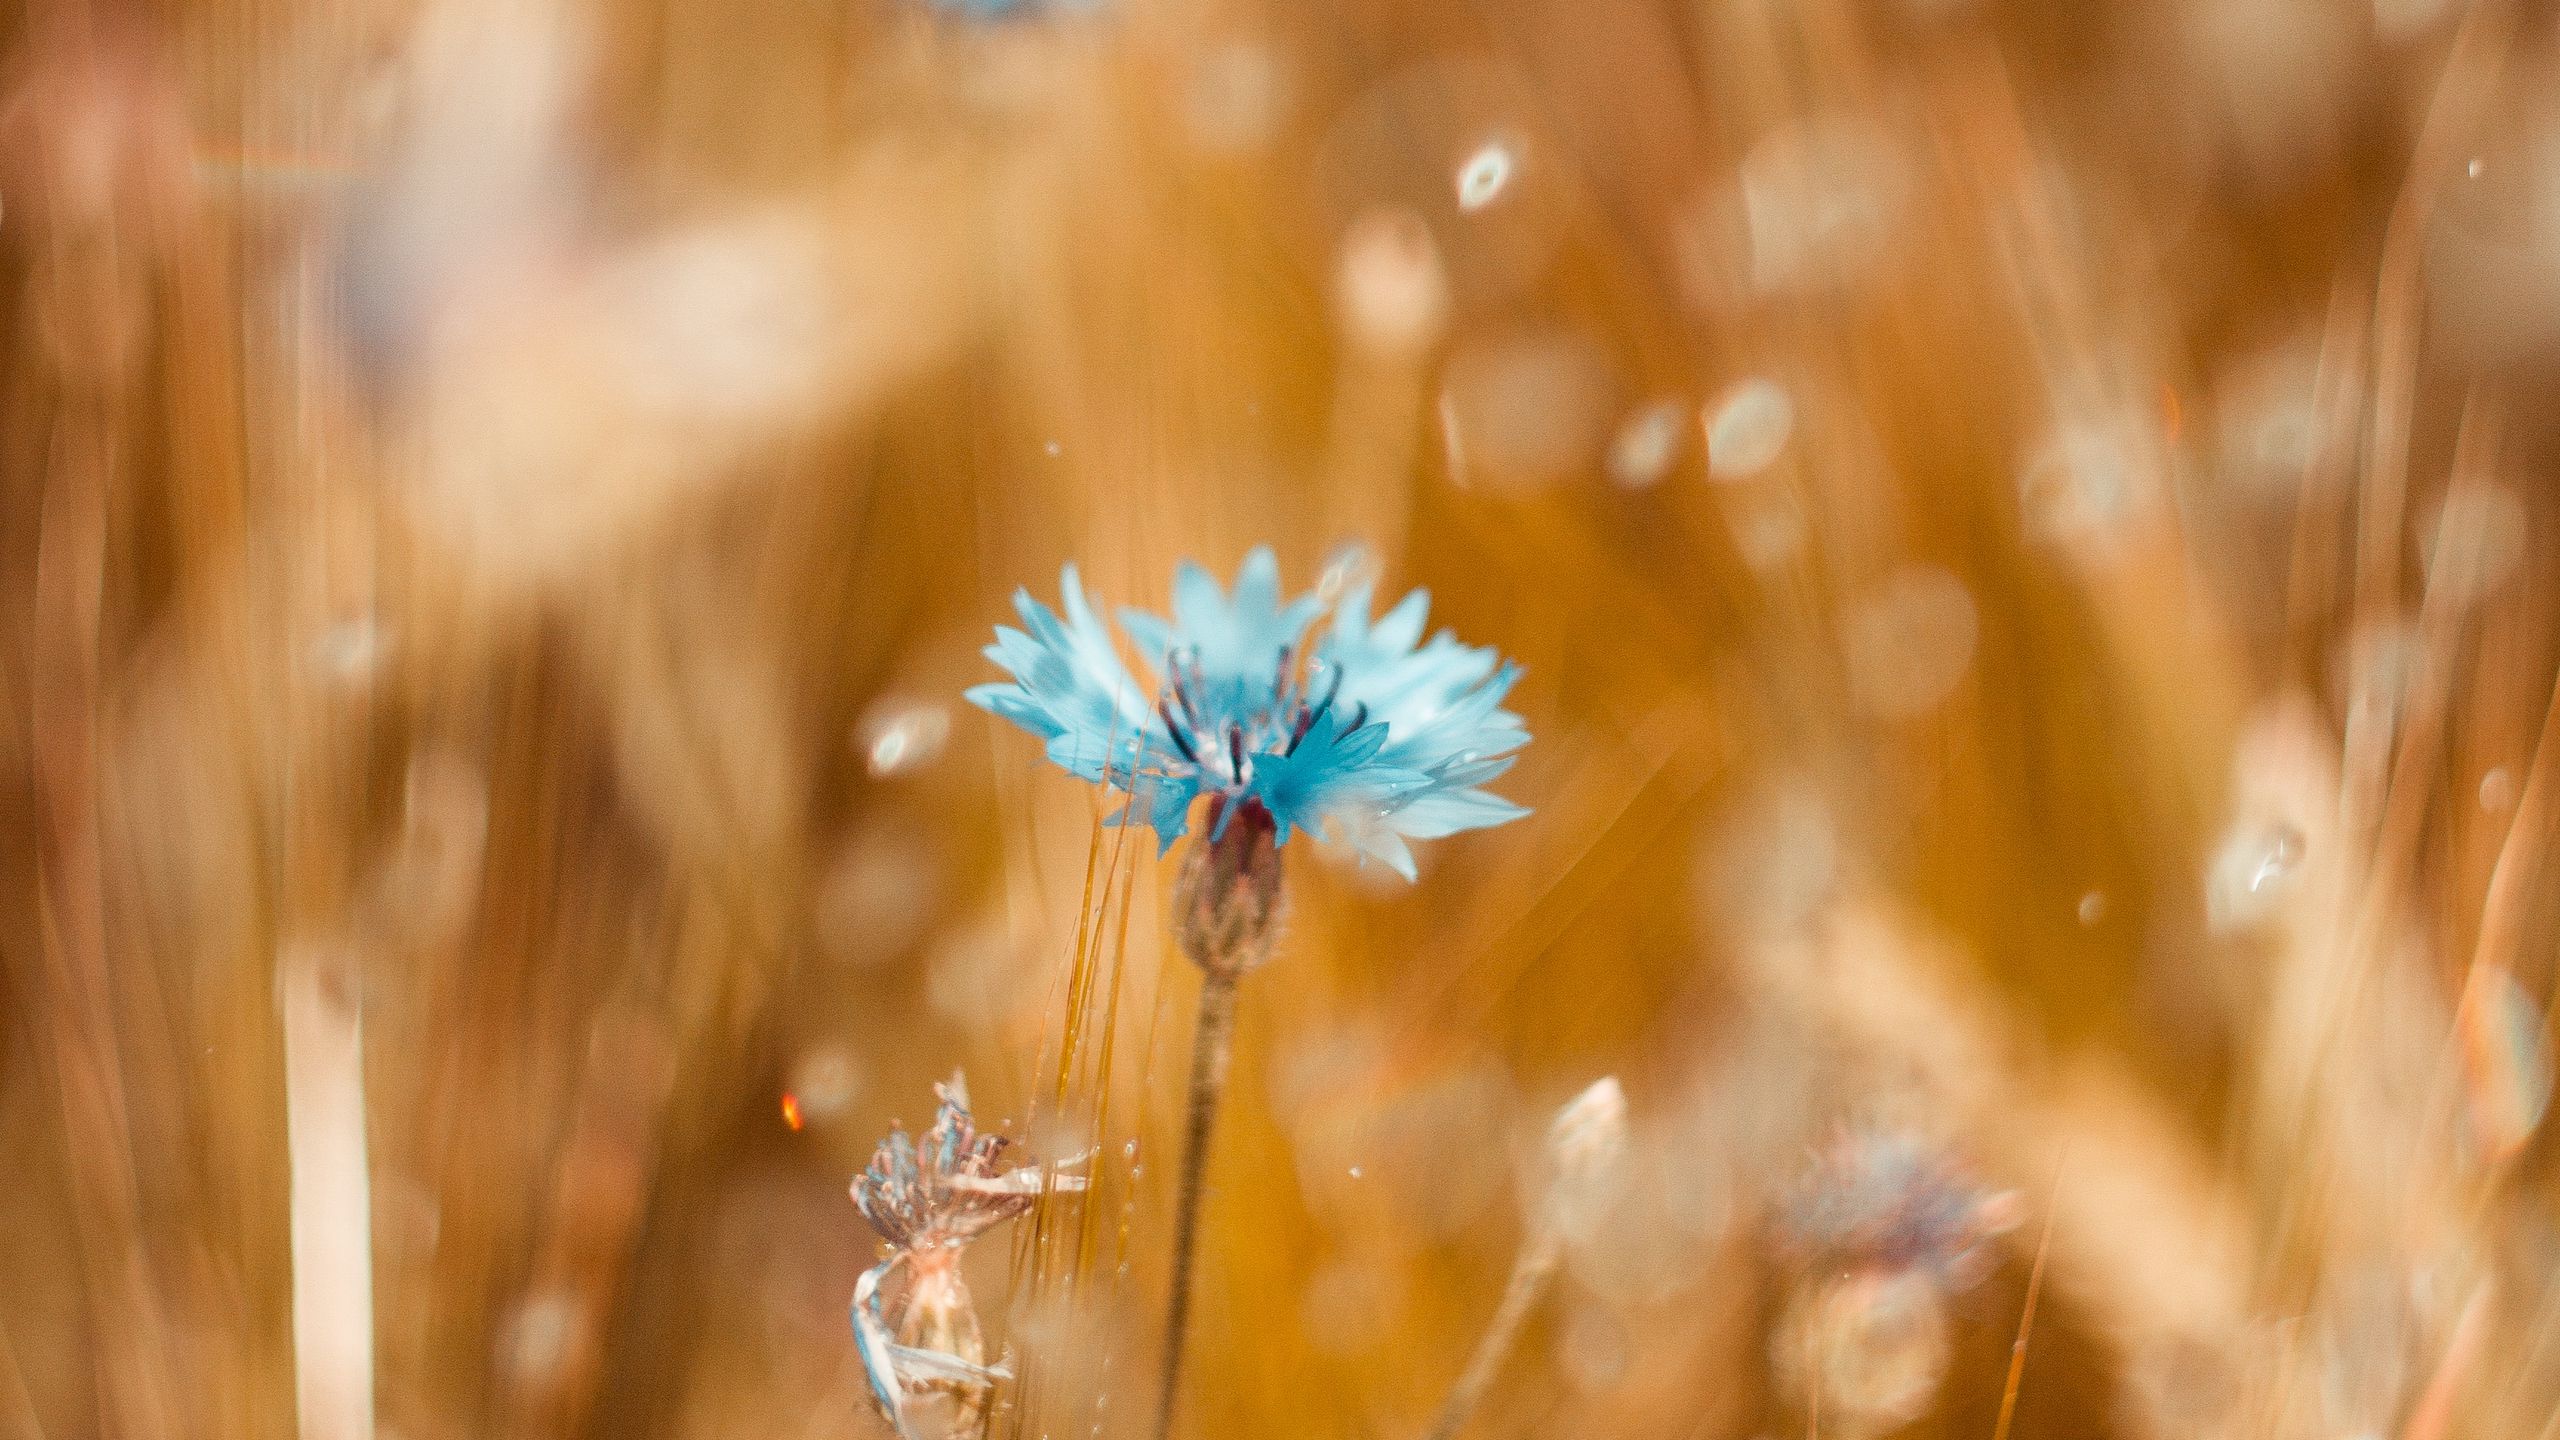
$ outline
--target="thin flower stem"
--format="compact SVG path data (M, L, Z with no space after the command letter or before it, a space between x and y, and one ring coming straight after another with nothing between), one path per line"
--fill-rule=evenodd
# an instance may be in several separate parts
M1207 1158L1232 1057L1239 971L1204 968L1195 1035L1187 1105L1185 1144L1177 1198L1173 1259L1167 1307L1161 1385L1154 1436L1166 1440L1172 1435L1191 1300L1195 1251Z
M1519 1251L1501 1303L1457 1383L1453 1387L1429 1435L1429 1440L1452 1440L1488 1393L1526 1320L1554 1275L1562 1253L1562 1230L1550 1208L1543 1211Z

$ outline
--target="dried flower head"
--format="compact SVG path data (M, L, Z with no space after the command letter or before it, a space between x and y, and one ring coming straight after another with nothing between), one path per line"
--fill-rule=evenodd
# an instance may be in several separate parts
M947 1397L961 1426L974 1421L1004 1370L986 1363L983 1336L959 1262L966 1245L991 1227L1028 1212L1045 1191L1082 1189L1084 1179L1034 1165L1003 1169L998 1161L1008 1142L1003 1135L979 1132L971 1116L964 1077L956 1072L948 1084L937 1085L937 1118L919 1143L895 1126L850 1188L854 1203L884 1242L885 1257L857 1280L851 1315L857 1346L876 1404L901 1436L910 1436L910 1404L922 1393ZM887 1288L893 1274L904 1282L892 1293Z
M935 1121L919 1145L897 1126L880 1142L867 1169L855 1179L850 1191L859 1210L888 1245L902 1251L955 1250L993 1226L1028 1210L1042 1188L1042 1173L1036 1165L1005 1172L997 1162L1010 1141L1000 1134L980 1132L973 1123L964 1076L956 1073L949 1083L935 1085L938 1104Z
M1606 1206L1622 1170L1627 1144L1627 1106L1623 1088L1613 1075L1593 1083L1562 1108L1551 1123L1546 1146L1555 1171L1549 1198L1559 1223L1575 1234L1585 1230Z
M1924 1136L1899 1128L1857 1127L1842 1130L1819 1153L1780 1217L1780 1240L1802 1263L1833 1270L1918 1271L1949 1289L1964 1289L1980 1279L1988 1264L1987 1243L2017 1225L2017 1204L2011 1192L1988 1192Z
M1373 623L1368 588L1354 589L1332 607L1332 626L1310 643L1307 633L1327 612L1327 600L1310 594L1283 603L1276 562L1267 548L1248 555L1231 594L1201 567L1185 562L1176 575L1172 619L1125 609L1120 629L1155 666L1159 682L1143 686L1123 663L1110 630L1088 602L1073 565L1062 572L1065 618L1022 591L1015 601L1027 631L1003 627L985 654L1014 679L969 690L969 700L1043 738L1052 763L1130 797L1112 823L1147 823L1167 847L1187 829L1193 804L1205 797L1213 842L1244 814L1267 816L1275 847L1302 828L1414 876L1408 841L1500 824L1527 812L1477 787L1503 773L1529 737L1518 717L1499 708L1519 672L1490 649L1464 646L1445 632L1423 642L1429 597L1418 589Z

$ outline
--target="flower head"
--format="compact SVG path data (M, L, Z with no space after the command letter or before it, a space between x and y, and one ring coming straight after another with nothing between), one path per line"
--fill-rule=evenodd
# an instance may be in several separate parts
M1779 1238L1799 1268L1772 1342L1779 1377L1831 1434L1868 1437L1900 1429L1927 1408L1943 1383L1952 1356L1949 1311L1952 1297L1980 1280L1994 1261L1993 1242L2019 1219L2015 1194L1988 1191L1936 1142L1910 1129L1872 1122L1841 1129L1816 1153L1800 1186L1780 1211Z
M1035 1166L1000 1168L1006 1137L975 1128L962 1075L936 1087L936 1120L919 1142L895 1126L851 1187L855 1205L883 1240L887 1255L857 1280L851 1314L857 1348L876 1403L898 1434L907 1437L909 1403L920 1394L945 1395L964 1419L978 1411L1004 1370L986 1363L982 1333L958 1262L967 1243L997 1224L1027 1212L1046 1190L1081 1190L1084 1179ZM887 1283L902 1270L904 1284L891 1294Z
M1014 602L1026 628L1001 627L986 655L1014 678L970 690L968 699L1043 739L1050 761L1086 780L1111 786L1129 798L1112 822L1149 824L1165 848L1187 831L1193 806L1205 797L1213 836L1248 811L1268 817L1278 844L1302 828L1414 876L1408 842L1502 823L1527 812L1479 787L1503 773L1529 737L1519 718L1500 707L1519 671L1491 650L1463 645L1445 631L1424 641L1429 597L1417 589L1373 622L1365 586L1330 606L1316 595L1284 600L1275 559L1266 547L1247 556L1231 592L1188 561L1176 573L1171 617L1123 610L1119 627L1148 663L1153 678L1144 684L1122 661L1112 631L1089 603L1073 565L1062 573L1064 616L1022 591Z
M2017 1200L2010 1192L1989 1192L1927 1138L1906 1129L1872 1126L1842 1129L1817 1155L1782 1218L1782 1239L1799 1258L1823 1266L1923 1274L1954 1290L1971 1285L1990 1264L1986 1246L2017 1223Z
M934 1086L938 1102L935 1121L919 1143L897 1126L880 1142L867 1169L851 1184L855 1205L888 1246L903 1252L957 1250L994 1225L1028 1211L1041 1192L1042 1170L1035 1165L1006 1171L997 1164L1009 1142L1003 1135L978 1131L970 1111L965 1078L956 1073L950 1082Z
M1548 1132L1547 1151L1555 1172L1547 1198L1557 1221L1576 1233L1588 1233L1605 1211L1613 1189L1621 1182L1628 1142L1627 1098L1618 1079L1609 1075L1582 1090L1555 1115Z

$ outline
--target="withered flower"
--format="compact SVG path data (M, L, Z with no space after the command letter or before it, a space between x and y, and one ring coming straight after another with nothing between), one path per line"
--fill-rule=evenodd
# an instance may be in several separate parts
M1777 1228L1780 1247L1800 1268L1772 1347L1781 1375L1821 1414L1827 1433L1849 1436L1880 1435L1909 1422L1924 1410L1938 1391L1950 1359L1948 1299L1980 1280L1991 1264L1990 1243L2018 1222L2015 1194L1987 1191L1931 1140L1910 1130L1870 1126L1844 1129L1816 1154L1806 1176L1781 1211Z
M963 1423L974 1420L1005 1370L987 1363L983 1335L960 1264L968 1243L995 1226L1029 1211L1044 1192L1083 1189L1084 1178L1033 1165L1005 1169L999 1162L1008 1138L978 1131L971 1115L964 1076L956 1072L949 1083L936 1085L936 1120L919 1142L895 1126L850 1188L855 1205L884 1241L885 1256L857 1280L851 1315L857 1346L876 1404L901 1437L910 1436L909 1403L920 1392L949 1396Z

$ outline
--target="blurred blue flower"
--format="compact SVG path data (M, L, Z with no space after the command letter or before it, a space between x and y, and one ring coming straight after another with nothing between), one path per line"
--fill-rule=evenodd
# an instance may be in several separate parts
M1150 825L1165 848L1186 831L1194 804L1206 796L1213 836L1243 813L1267 815L1281 842L1301 828L1414 877L1408 842L1499 824L1528 812L1480 788L1506 770L1529 737L1518 716L1500 708L1519 671L1489 649L1466 646L1444 631L1424 641L1428 596L1418 589L1373 622L1366 587L1345 594L1325 626L1326 602L1313 595L1283 601L1275 557L1266 547L1248 555L1230 593L1197 564L1183 563L1175 579L1171 618L1131 609L1120 613L1120 629L1153 668L1154 683L1142 683L1120 658L1110 627L1094 612L1072 564L1062 572L1064 617L1023 590L1014 600L1025 629L1000 628L986 653L1013 681L973 687L966 698L1043 739L1050 761L1087 781L1110 785L1130 798L1111 823Z
M1003 22L1025 17L1081 13L1097 8L1101 0L928 0L930 8L959 19L978 22Z

